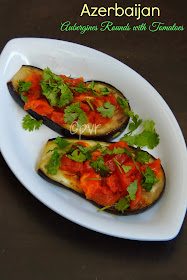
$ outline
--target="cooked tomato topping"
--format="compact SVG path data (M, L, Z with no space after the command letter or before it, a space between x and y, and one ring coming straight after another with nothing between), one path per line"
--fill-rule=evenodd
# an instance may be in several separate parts
M25 82L31 81L31 86L28 92L25 92L23 95L27 97L27 101L24 108L26 110L31 109L37 113L46 116L56 123L62 126L68 122L66 120L60 113L64 115L66 107L74 103L79 102L81 110L86 113L87 123L98 125L104 125L111 122L112 117L104 116L97 110L100 106L104 108L107 101L110 105L115 106L115 111L121 108L117 101L116 96L112 93L107 94L109 95L104 95L97 93L94 95L92 91L88 88L84 81L82 77L77 79L69 78L64 75L60 75L68 86L68 90L72 92L73 98L70 103L63 107L59 107L51 106L50 103L55 102L51 96L47 99L46 95L42 94L42 88L39 84L43 82L42 75L33 73L25 78ZM37 99L42 102L40 104L32 101ZM59 98L61 94L59 91L58 98ZM53 103L57 106L58 106L58 103ZM53 100L49 102L50 98Z
M29 102L26 102L24 108L26 110L30 109L43 116L50 116L54 110L48 103L45 99L35 99L37 100L33 100Z
M135 200L131 200L130 203L130 209L133 210L139 203L142 199L142 187L140 183L138 183L138 186L136 194Z
M146 164L141 166L141 171L144 172L145 172L146 168L149 166L152 170L156 176L157 176L159 172L161 169L161 161L158 157L158 159L152 162L153 163Z
M126 197L129 199L129 208L132 210L137 208L142 199L142 192L143 188L142 185L145 179L145 171L148 165L158 178L161 171L160 158L149 164L142 164L136 161L124 152L120 154L115 154L116 150L111 154L105 154L98 150L100 148L94 150L91 155L91 159L80 162L70 159L67 155L63 155L61 159L61 165L60 169L68 171L80 177L80 186L84 192L87 199L90 199L103 206L115 205L121 198ZM108 147L111 152L115 148L130 149L125 141L118 141L120 142L110 144ZM85 147L90 147L89 143L82 141L77 141L76 143ZM131 193L136 185L137 188L135 194L135 199L130 199L130 191ZM78 145L73 145L73 149L78 149ZM99 172L103 167L105 172ZM133 184L131 191L128 188ZM97 160L97 165L93 164ZM161 173L160 177L164 175Z
M71 172L71 173L75 173L80 171L83 165L83 163L82 162L78 162L70 159L65 155L61 158L61 164L60 169Z
M64 120L63 113L55 111L53 111L51 116L51 120L60 125L64 124Z

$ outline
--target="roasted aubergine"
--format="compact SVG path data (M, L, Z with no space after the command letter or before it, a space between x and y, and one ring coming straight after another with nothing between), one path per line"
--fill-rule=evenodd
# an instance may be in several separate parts
M42 70L32 66L22 66L20 69L7 84L10 93L14 100L32 116L38 120L43 120L43 123L61 135L69 138L72 134L76 138L81 134L82 138L101 139L108 139L120 134L124 130L128 123L129 119L128 113L129 109L129 105L127 100L120 91L110 85L103 82L84 82L83 78L74 79L63 75L57 75L51 72L49 68Z
M163 168L162 168L160 159L156 159L148 153L139 149L129 147L126 142L120 141L115 143L103 142L91 140L85 140L67 139L59 137L48 141L43 152L37 171L41 177L50 182L66 188L72 190L100 208L100 210L107 211L114 214L125 215L140 213L148 209L157 202L164 192L165 184L165 177Z

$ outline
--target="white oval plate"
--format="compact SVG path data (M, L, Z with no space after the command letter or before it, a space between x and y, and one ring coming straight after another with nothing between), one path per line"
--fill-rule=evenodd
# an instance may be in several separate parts
M0 141L2 153L9 166L21 183L37 198L47 206L64 217L87 228L116 237L140 240L169 240L175 237L180 229L185 215L187 200L187 190L186 186L187 178L187 162L185 142L176 120L166 103L154 88L138 74L127 66L113 58L107 55L90 48L76 44L57 40L33 38L20 38L9 41L2 52L0 59L0 94L1 98L0 125L1 136ZM28 64L41 68L50 67L55 73L60 74L72 75L72 77L82 77L86 80L100 80L111 84L119 89L129 100L132 109L144 119L154 120L156 124L156 129L160 136L160 143L154 150L149 152L156 157L160 157L166 174L166 190L161 200L152 208L144 213L132 216L117 216L102 212L98 213L97 208L84 199L69 191L50 184L37 175L35 168L43 147L48 139L58 135L47 127L43 125L39 131L29 132L23 130L21 124L25 111L19 107L11 97L8 91L6 84L23 64Z

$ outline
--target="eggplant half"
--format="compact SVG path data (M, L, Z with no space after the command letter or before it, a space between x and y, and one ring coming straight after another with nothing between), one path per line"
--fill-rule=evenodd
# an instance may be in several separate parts
M63 187L70 190L79 195L84 199L101 209L104 206L99 205L95 202L86 198L86 197L80 183L80 175L75 173L71 173L71 172L59 169L55 175L48 174L46 167L50 160L53 149L57 147L57 143L54 143L54 139L50 139L46 144L37 169L38 174L44 179L49 182L58 186ZM163 195L165 188L165 174L162 165L159 174L159 181L155 183L150 191L148 191L144 188L142 188L142 199L134 209L127 208L124 212L118 211L115 207L111 207L103 210L112 214L121 215L129 215L141 213L153 206L161 197ZM81 140L81 142L87 143L91 147L92 147L99 143L101 147L105 147L109 146L112 142L104 142L92 140ZM149 154L149 161L146 163L150 163L156 160L154 157ZM78 141L75 139L65 139L70 143L74 144ZM130 147L131 154L135 156L136 148ZM65 152L67 152L67 148L65 148Z
M43 120L43 123L47 126L61 135L67 137L72 137L78 138L81 134L82 138L102 140L113 139L123 132L127 125L129 121L129 117L126 113L127 110L130 110L130 108L121 108L115 111L111 119L108 123L102 125L98 125L93 127L93 123L87 123L79 128L66 123L62 125L56 123L47 117L41 115L30 109L26 111L33 117L38 120ZM43 70L40 69L33 66L23 65L20 69L12 78L7 84L9 92L15 101L24 109L25 102L22 100L18 91L18 81L23 80L31 74L34 73L41 75L43 74ZM113 92L116 98L120 97L126 99L122 93L118 90L112 86L103 82L96 81L93 89L91 90L96 90L107 89L108 92ZM88 88L91 87L91 82L87 82L86 84Z

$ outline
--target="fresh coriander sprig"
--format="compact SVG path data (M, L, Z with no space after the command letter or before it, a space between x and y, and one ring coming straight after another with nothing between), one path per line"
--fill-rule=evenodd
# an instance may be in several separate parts
M27 116L23 117L22 127L26 130L33 131L34 129L38 130L43 123L43 120L40 120L38 121L30 117L32 116L29 115L25 115Z

